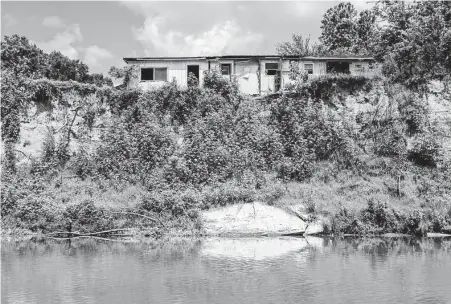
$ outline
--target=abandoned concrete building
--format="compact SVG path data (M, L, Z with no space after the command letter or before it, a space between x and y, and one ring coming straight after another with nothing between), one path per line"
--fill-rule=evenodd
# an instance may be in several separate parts
M137 65L139 72L137 85L146 90L160 86L166 82L175 79L180 86L187 86L188 73L193 73L198 79L201 86L203 82L203 72L214 69L218 69L224 77L236 77L242 92L251 95L263 95L273 93L283 89L289 80L290 62L295 61L299 63L299 67L308 73L309 78L330 73L342 73L355 75L361 73L370 74L375 71L373 58L369 57L346 56L336 57L311 57L264 55L230 55L226 56L194 57L128 57L123 60L129 65Z

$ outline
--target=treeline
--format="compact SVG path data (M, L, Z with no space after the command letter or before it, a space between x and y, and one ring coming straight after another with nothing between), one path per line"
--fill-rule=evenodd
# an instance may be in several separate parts
M44 52L35 45L30 43L26 37L15 35L10 36L5 36L1 44L2 51L1 54L1 60L2 70L9 70L18 75L34 79L43 78L60 81L69 81L69 80L101 86L105 85L110 86L114 85L109 77L105 77L100 73L90 74L88 66L79 60L74 60L69 58L58 51L54 51L49 54Z

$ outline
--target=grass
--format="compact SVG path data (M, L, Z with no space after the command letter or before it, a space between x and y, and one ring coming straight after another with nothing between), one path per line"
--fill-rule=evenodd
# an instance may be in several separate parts
M6 191L12 187L16 199L12 213L4 215L2 210L2 231L23 235L31 231L44 233L67 229L68 218L75 222L74 229L82 231L96 231L117 228L138 228L133 232L137 237L188 236L198 235L202 230L201 209L224 206L237 203L259 201L285 209L295 208L302 213L322 221L328 230L337 233L348 233L355 230L366 234L408 232L410 226L421 225L421 231L438 232L451 224L451 183L446 177L448 172L416 167L410 163L399 183L399 196L397 189L398 181L396 176L392 176L386 166L375 167L363 174L358 175L349 170L335 171L332 163L326 161L316 165L312 178L302 182L274 183L274 175L268 176L265 186L260 189L247 188L238 181L229 181L221 185L171 190L166 193L153 192L140 185L109 179L90 178L82 179L68 176L68 172L45 179L36 176L34 180L29 176L20 183L21 187L14 188L15 181L7 183ZM382 212L383 224L372 222L378 216L376 212ZM163 222L149 220L146 216L155 217ZM333 227L338 220L340 226ZM86 219L78 221L78 217ZM417 218L422 219L417 224Z
M205 186L199 189L189 187L185 188L152 191L139 184L132 184L122 180L94 178L81 179L72 175L67 170L53 176L47 175L41 176L29 174L27 168L22 167L13 180L5 180L5 186L2 190L3 201L2 210L2 235L9 235L45 234L57 231L69 231L92 232L122 228L132 229L133 235L138 238L148 237L159 238L163 236L195 236L201 233L202 222L199 216L201 209L244 202L259 201L269 202L281 196L281 191L277 184L269 183L267 187L257 190L233 180L221 184Z
M386 228L384 232L399 232L404 229L408 218L416 212L420 212L422 224L427 231L440 232L451 219L451 182L443 177L435 180L431 170L411 167L412 172L406 173L400 183L400 192L398 197L397 186L397 179L387 174L381 174L377 176L362 175L358 176L346 171L342 171L335 177L329 177L325 180L326 173L323 164L317 169L311 180L304 182L287 182L285 193L274 205L284 208L291 206L306 214L311 214L323 219L326 224L331 225L343 209L351 220L355 219L361 222L367 221L362 214L367 210L371 204L386 206L386 212L391 216L392 209L398 225L390 229ZM375 226L366 230L371 233L376 232ZM371 226L376 223L366 223Z

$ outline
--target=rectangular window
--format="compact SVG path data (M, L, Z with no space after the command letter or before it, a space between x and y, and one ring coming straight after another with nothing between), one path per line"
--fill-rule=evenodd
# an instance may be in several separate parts
M155 68L155 75L154 79L158 81L167 81L167 68Z
M304 66L304 70L307 71L308 74L313 74L313 63L305 63Z
M231 64L221 64L221 73L222 75L226 75L230 76L231 74Z
M144 81L167 81L167 68L142 68L141 71L141 80Z
M142 68L141 71L141 80L145 81L154 80L154 69L152 68Z
M265 63L265 74L268 75L276 75L279 68L279 64L277 63Z

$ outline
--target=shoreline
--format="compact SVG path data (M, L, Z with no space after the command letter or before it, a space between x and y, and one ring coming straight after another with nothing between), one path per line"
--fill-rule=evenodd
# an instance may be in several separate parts
M75 241L82 239L91 239L115 242L132 243L144 243L148 242L159 243L164 243L178 240L219 238L224 239L242 239L259 238L263 239L268 238L303 238L313 237L322 238L350 238L363 239L392 238L409 238L413 239L430 238L451 238L451 234L429 232L424 236L417 236L408 234L398 233L370 234L341 234L337 235L325 233L316 233L300 235L267 234L259 233L228 233L208 234L200 232L194 233L187 233L167 234L157 238L152 236L146 236L146 230L139 230L127 237L107 238L91 236L85 237L58 238L54 237L50 237L44 234L38 232L24 231L21 233L10 233L2 231L0 238L0 242L21 242L28 241L39 242L45 240L66 241L70 240Z
M133 227L125 228L112 226L109 230L85 232L75 231L55 231L49 230L47 234L41 231L35 232L25 228L2 227L1 234L1 240L39 240L47 239L62 240L72 240L89 238L109 241L132 242L150 241L163 243L172 239L183 238L257 238L288 237L299 238L306 237L337 238L418 238L424 237L433 238L451 237L448 227L441 232L424 231L420 234L384 231L376 226L372 226L366 230L362 230L363 233L335 232L329 228L332 218L320 216L311 221L308 213L304 212L304 206L299 204L293 205L276 206L258 202L242 203L202 210L196 218L176 224L177 218L170 219L168 223L174 223L170 225L145 227ZM354 220L350 216L347 221Z

